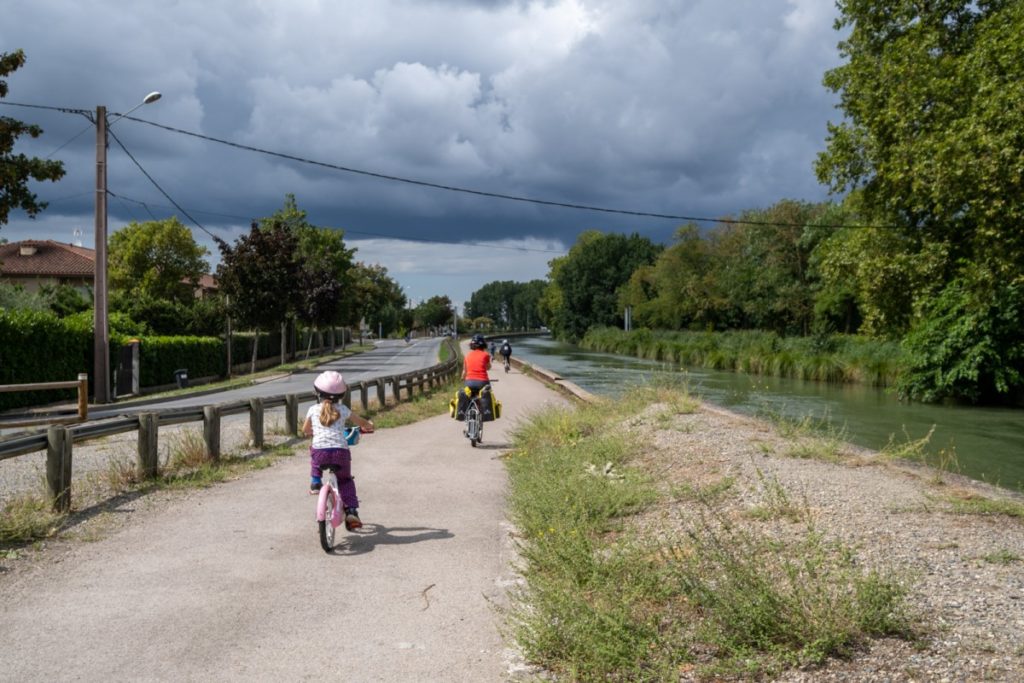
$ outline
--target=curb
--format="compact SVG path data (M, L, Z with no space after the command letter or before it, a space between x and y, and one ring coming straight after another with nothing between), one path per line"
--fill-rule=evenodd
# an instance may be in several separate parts
M600 401L599 397L574 383L547 369L535 364L529 363L513 357L509 363L524 373L550 385L565 395L585 403L596 403Z

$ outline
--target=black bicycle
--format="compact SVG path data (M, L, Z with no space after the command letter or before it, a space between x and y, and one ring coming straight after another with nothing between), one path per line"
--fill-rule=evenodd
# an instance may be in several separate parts
M490 385L485 385L478 390L474 390L470 397L466 408L464 421L465 425L464 430L464 436L469 439L472 447L476 447L478 443L482 443L483 425L484 421L483 416L483 406L480 399L492 400L491 395L491 389ZM492 378L491 383L498 381Z

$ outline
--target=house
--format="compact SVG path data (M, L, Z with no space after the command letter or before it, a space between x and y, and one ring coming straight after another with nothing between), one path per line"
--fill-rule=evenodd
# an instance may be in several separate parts
M26 291L36 292L43 286L69 284L90 297L95 273L95 250L79 246L48 240L27 240L0 245L0 282L22 286ZM202 274L195 290L195 298L204 298L217 292L218 286L216 278L208 274Z
M36 292L43 286L68 284L84 292L90 291L94 279L95 261L95 250L50 240L24 240L0 245L0 281L15 285L21 285L26 291Z

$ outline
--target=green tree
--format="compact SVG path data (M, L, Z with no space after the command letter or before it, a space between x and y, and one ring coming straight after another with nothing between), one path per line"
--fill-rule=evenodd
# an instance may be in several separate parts
M426 328L436 330L452 322L452 302L446 294L441 296L434 296L422 302L416 307L414 317L416 325Z
M203 258L209 254L208 250L196 243L190 230L173 216L164 220L130 224L112 234L109 241L108 276L111 289L136 296L140 294L156 300L165 300L187 305L193 301L200 277L209 271L209 263Z
M221 292L228 297L231 316L257 332L253 342L252 369L254 373L259 331L273 329L282 324L292 309L292 294L297 290L298 270L295 255L298 245L298 238L286 225L277 221L267 221L262 226L253 221L249 233L238 238L233 246L222 241L218 244L222 257L217 272Z
M499 329L524 329L529 325L537 326L541 318L539 303L544 293L545 281L535 280L528 283L509 281L494 281L486 284L472 294L470 300L466 305L466 317L488 317Z
M642 266L636 270L621 291L619 301L621 307L632 306L635 326L665 329L680 329L692 327L713 327L719 322L722 297L716 290L715 269L711 240L702 236L695 224L679 227L675 234L675 243L661 253L654 264Z
M7 224L10 209L22 209L31 219L46 207L46 203L38 201L36 196L29 188L29 181L58 181L65 173L62 162L32 158L13 152L16 141L23 134L37 139L44 131L38 126L25 124L12 118L0 116L0 226ZM4 78L23 66L26 60L23 50L16 50L10 53L0 53L0 100L7 96L8 86Z
M346 247L342 229L314 226L308 222L306 212L299 208L293 194L287 194L283 208L267 219L285 225L296 234L298 240L296 254L298 270L295 313L300 321L317 329L330 324L348 324L352 313L345 308L352 302L343 296L351 283L351 271L355 250Z
M48 302L49 308L60 318L91 309L91 293L88 298L75 287L67 284L60 285L45 285L40 288L40 293Z
M1024 279L1024 116L1024 3L1008 0L938 0L926 3L913 0L840 0L837 28L850 28L850 36L839 45L846 63L826 74L825 84L839 94L845 122L830 125L826 149L816 161L817 176L836 193L848 192L866 219L891 226L885 239L899 259L890 260L890 279L905 287L906 302L891 333L929 329L955 301L983 301L982 296L1004 287L1017 294ZM1013 355L997 348L984 362L977 376L998 376ZM921 333L913 347L927 359L941 356L921 345L935 336ZM919 396L941 397L917 382L913 387ZM970 398L961 383L942 390ZM978 321L975 329L998 328L997 321ZM964 342L956 347L965 354L974 345ZM947 357L946 366L961 364Z
M773 330L781 334L808 334L813 320L813 284L808 261L820 233L807 227L817 222L826 209L826 205L787 200L783 200L764 210L749 210L740 214L739 222L727 226L726 230L731 232L733 250L729 253L718 253L715 269L726 284L723 292L731 307L741 312L744 327ZM724 240L718 244L720 248L731 241Z
M405 308L407 300L399 284L389 276L386 267L379 265L368 265L358 261L352 268L352 304L351 308L354 324L363 321L375 334L380 330L385 337L396 331L400 322L400 311Z
M654 262L661 250L659 246L635 233L629 236L588 231L580 235L563 262L558 263L557 272L553 268L549 278L555 281L562 296L562 301L555 315L554 325L558 335L572 341L580 339L591 326L622 326L622 313L618 306L618 290L627 283L635 270L641 266Z
M543 323L540 311L540 301L544 293L546 282L538 279L524 283L520 283L517 291L512 300L510 323L510 328L524 330L535 329Z

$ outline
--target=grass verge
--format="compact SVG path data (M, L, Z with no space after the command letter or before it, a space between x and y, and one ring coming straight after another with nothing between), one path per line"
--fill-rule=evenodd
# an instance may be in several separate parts
M848 654L872 637L913 635L901 585L894 577L858 566L852 550L817 533L810 518L773 479L762 477L767 516L788 518L799 532L776 538L755 518L738 523L725 509L731 479L708 496L697 486L664 492L632 465L635 455L648 448L622 427L653 402L659 411L688 409L688 399L662 387L636 389L620 401L541 413L517 430L507 464L511 481L510 501L513 519L519 530L522 584L508 613L510 628L528 659L569 680L671 681L687 670L708 676L763 676L790 666L805 666ZM640 523L641 513L653 506L675 509L684 523L666 526Z

